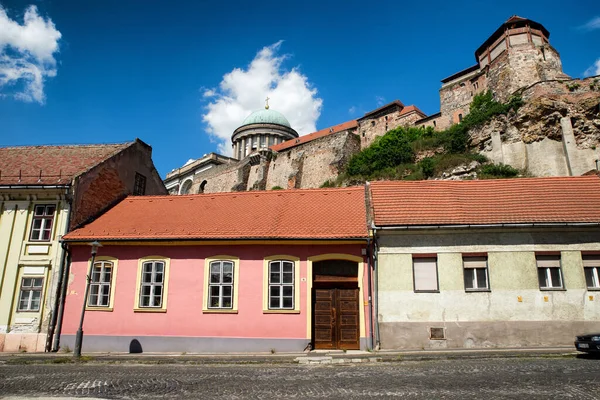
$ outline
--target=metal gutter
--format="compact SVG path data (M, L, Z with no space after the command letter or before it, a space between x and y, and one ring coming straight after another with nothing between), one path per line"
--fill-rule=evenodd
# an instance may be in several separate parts
M0 185L0 189L37 189L35 190L42 189L62 189L70 187L70 182L69 184L61 185Z
M385 230L420 230L443 229L478 229L501 228L540 228L563 227L593 227L600 226L600 222L584 223L586 222L567 222L565 223L510 223L488 224L467 224L445 225L401 225L379 226L373 226L374 229Z

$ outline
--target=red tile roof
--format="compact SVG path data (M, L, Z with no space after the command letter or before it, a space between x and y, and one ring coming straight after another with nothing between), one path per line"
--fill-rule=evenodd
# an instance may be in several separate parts
M0 149L0 185L62 185L70 183L74 177L130 146L133 142L118 144L82 145L32 146L5 147Z
M399 116L402 116L411 112L416 112L421 114L424 116L426 116L426 114L424 113L417 107L413 105L411 105L403 108L399 114Z
M300 145L301 144L309 142L322 137L342 131L355 128L358 126L356 120L352 120L343 123L308 134L295 139L292 139L279 144L274 145L270 147L273 151L277 151L277 152Z
M600 178L596 175L582 177L563 177L460 181L421 181L417 182L397 181L383 181L370 183L370 194L375 226L454 225L518 224L541 223L600 223Z
M263 191L191 195L185 196L160 196L128 197L91 223L66 235L64 240L79 241L97 240L190 239L337 239L366 238L368 234L363 186L346 188Z

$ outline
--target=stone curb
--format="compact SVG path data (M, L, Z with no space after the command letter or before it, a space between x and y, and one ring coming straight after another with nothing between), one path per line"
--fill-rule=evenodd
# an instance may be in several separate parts
M476 350L420 351L388 351L356 353L325 353L321 355L308 353L254 354L136 354L85 353L80 359L75 359L71 353L0 353L0 364L59 364L80 363L109 364L113 363L130 364L339 364L422 361L506 358L551 358L574 357L581 354L570 347L558 348L493 350L481 349Z

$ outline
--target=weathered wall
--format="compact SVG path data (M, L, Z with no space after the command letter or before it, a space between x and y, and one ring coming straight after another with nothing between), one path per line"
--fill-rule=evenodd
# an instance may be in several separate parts
M374 141L377 136L382 136L387 132L401 125L401 121L399 117L401 110L397 108L392 108L388 111L382 110L382 112L375 114L371 117L359 120L358 123L358 131L361 141L361 148L367 147Z
M331 134L271 155L264 154L252 156L252 165L249 157L238 163L219 166L195 175L191 193L199 193L201 183L205 181L204 193L226 192L252 190L270 190L274 187L289 188L317 188L327 181L335 181L340 172L344 169L351 156L360 150L360 140L358 136L347 131Z
M591 77L583 80L551 81L539 82L522 90L522 96L525 103L516 113L496 117L484 126L470 131L473 146L495 163L507 164L520 169L524 169L534 176L556 176L581 175L597 167L595 162L600 156L600 85L596 86L599 79Z
M49 322L52 310L58 277L58 266L63 253L58 238L67 232L67 221L70 210L63 191L59 189L47 190L30 190L22 189L18 192L7 190L5 195L0 195L0 252L3 256L0 261L0 351L16 352L21 351L44 351ZM35 205L55 205L52 234L49 241L30 241L32 218ZM18 306L21 283L24 277L44 278L39 311L19 311Z
M345 167L351 156L360 150L359 137L351 133L344 132L337 134L329 135L324 137L290 149L280 153L270 163L266 188L277 186L285 188L317 188L327 181L335 181L337 177Z
M452 125L460 122L460 115L465 116L468 114L470 105L475 95L484 91L487 89L487 80L486 75L478 71L455 80L444 85L440 90L440 105L441 117L437 120L436 129L445 129Z
M600 329L600 310L598 292L589 292L586 287L581 254L581 250L600 251L600 232L596 229L575 231L477 231L431 232L415 234L386 234L381 237L379 259L379 316L382 348L434 348L505 347L571 345L575 334ZM413 285L412 254L431 253L437 254L439 293L415 293ZM560 251L565 290L539 290L535 251ZM466 292L464 286L462 254L476 252L487 252L490 290L483 292ZM429 327L445 328L446 340L430 340Z
M151 157L152 151L151 147L137 140L134 144L76 178L74 186L73 213L70 224L71 229L87 221L127 195L133 193L136 172L146 177L146 195L160 195L168 193L158 173L155 168Z

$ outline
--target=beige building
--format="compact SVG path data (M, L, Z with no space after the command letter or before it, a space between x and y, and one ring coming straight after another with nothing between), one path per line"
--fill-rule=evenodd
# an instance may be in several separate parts
M564 178L541 178L481 181L374 182L369 185L373 229L376 246L376 308L377 340L382 349L481 348L571 345L577 334L600 330L600 178L596 176Z
M29 146L0 148L0 351L42 351L51 349L53 332L61 312L61 300L65 293L64 277L68 277L67 254L60 245L61 236L86 223L129 194L166 194L166 190L151 160L151 147L137 139L129 143L110 145L66 146Z

